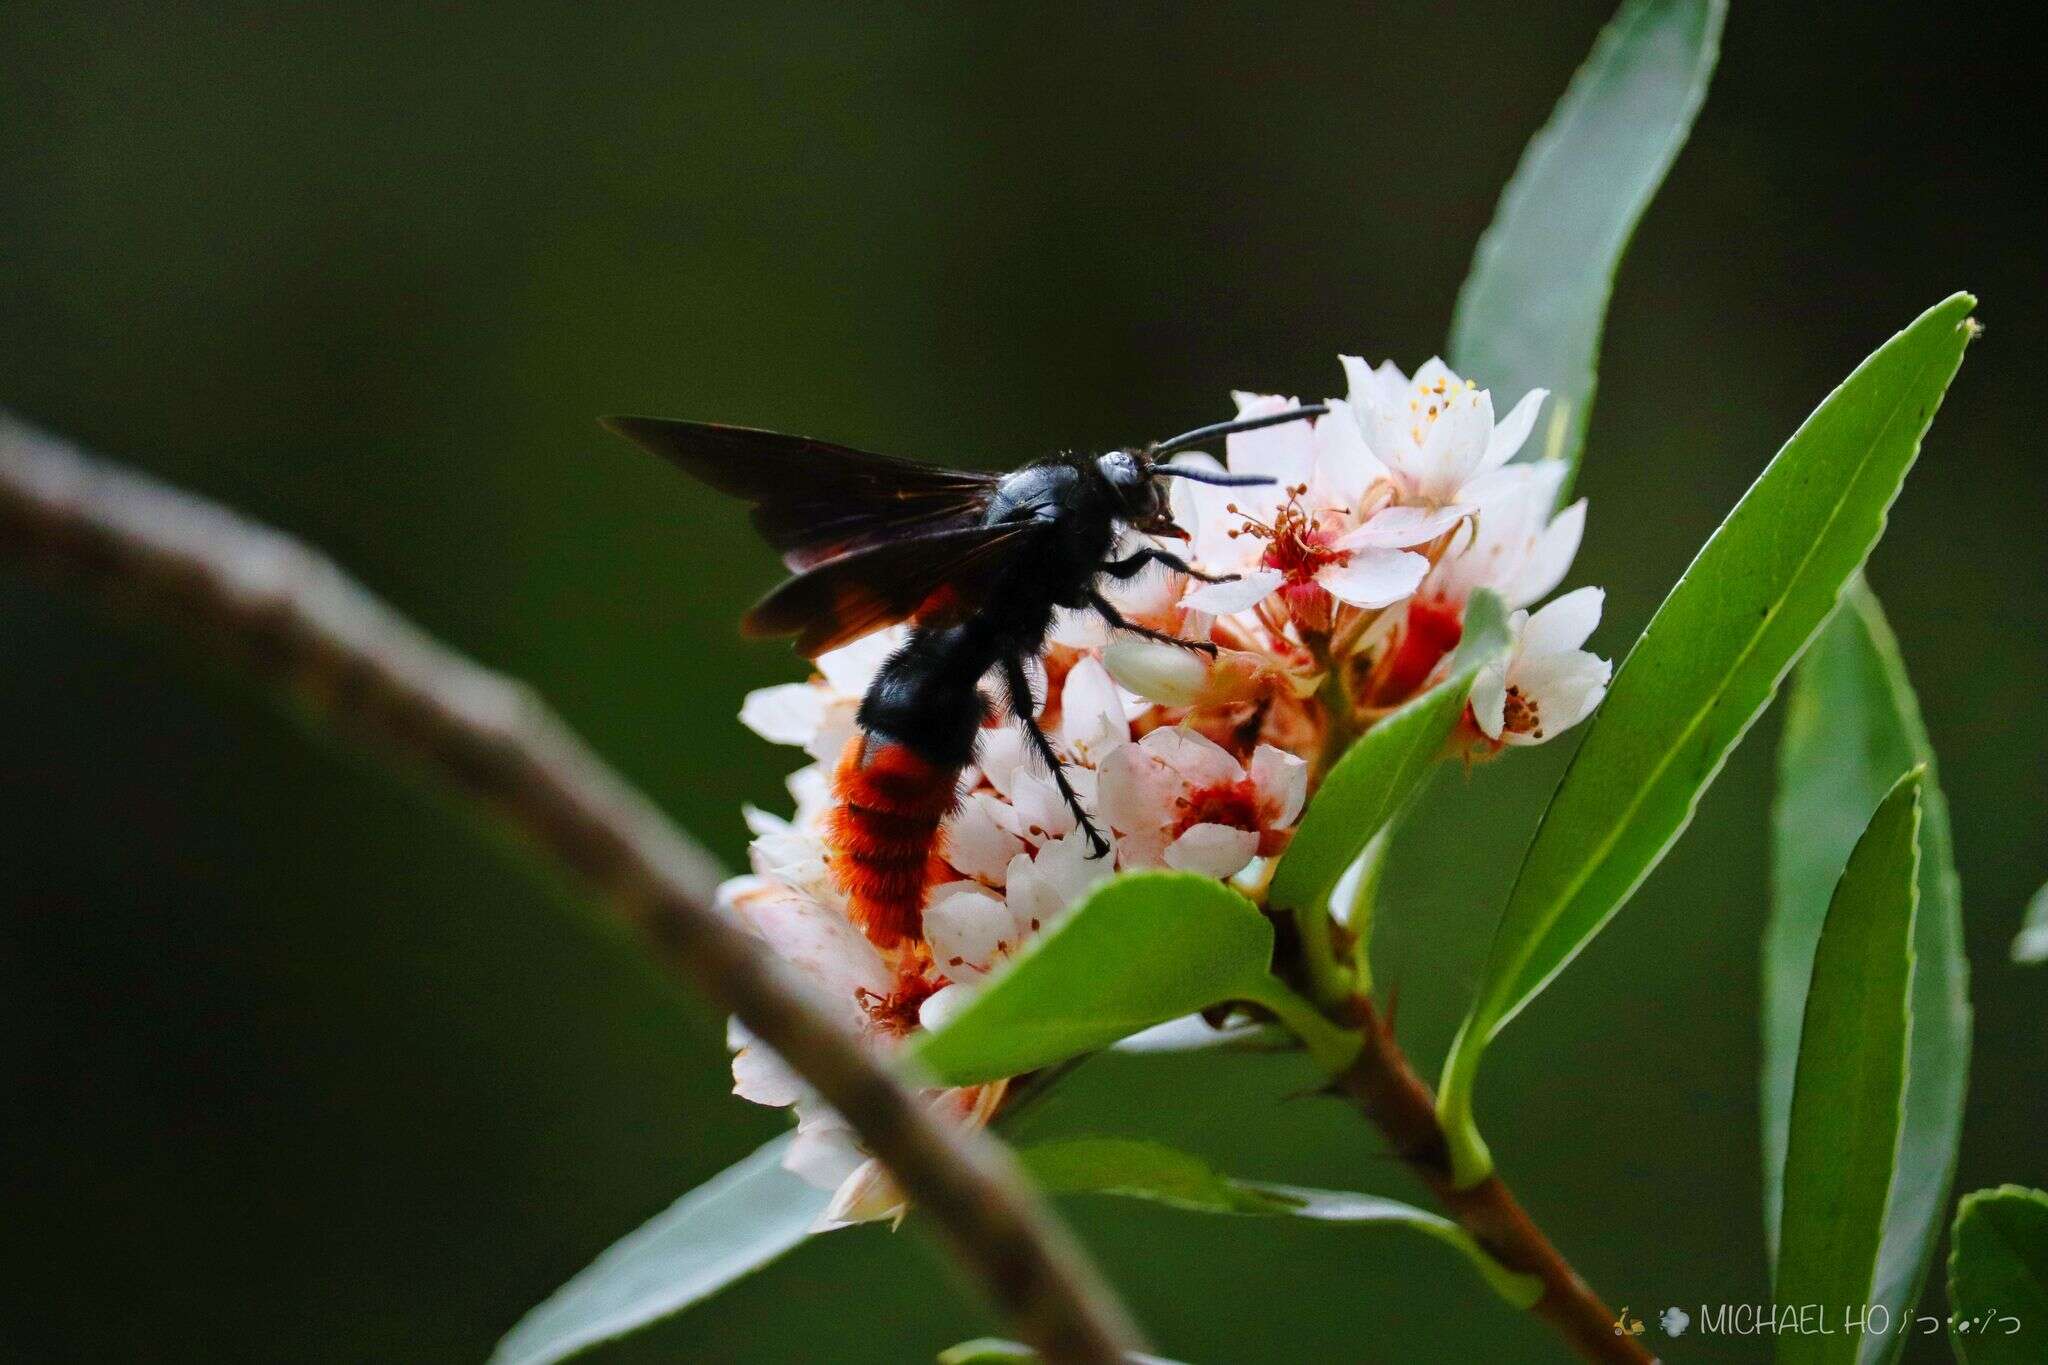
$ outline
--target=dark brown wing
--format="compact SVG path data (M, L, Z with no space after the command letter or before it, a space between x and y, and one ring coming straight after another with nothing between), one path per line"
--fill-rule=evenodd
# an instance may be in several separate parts
M1000 475L949 469L862 452L821 441L741 427L640 417L603 418L603 426L672 462L710 486L753 503L752 522L794 572L808 569L835 558L899 538L974 527L992 495Z
M913 617L930 624L944 624L964 618L980 608L1003 577L1036 542L1041 523L1024 521L938 532L880 543L833 559L783 582L748 613L742 627L750 635L797 634L797 652L807 659L849 643L873 631Z

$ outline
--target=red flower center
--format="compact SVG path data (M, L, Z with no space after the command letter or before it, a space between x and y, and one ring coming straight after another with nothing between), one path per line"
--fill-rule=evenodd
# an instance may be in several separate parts
M1172 833L1175 838L1197 824L1218 824L1249 831L1257 831L1260 827L1257 790L1252 781L1248 778L1230 782L1220 782L1192 790L1177 800L1177 813Z
M1369 700L1373 706L1392 706L1412 695L1428 678L1445 655L1460 642L1462 634L1462 604L1440 597L1411 599L1406 616L1386 654L1384 663L1376 672Z
M1307 492L1307 485L1303 484L1288 488L1288 499L1276 512L1270 524L1244 517L1245 525L1228 533L1233 538L1243 533L1268 542L1260 561L1266 567L1284 573L1289 586L1313 585L1316 573L1327 564L1348 562L1351 552L1333 548L1334 535L1318 524L1316 516L1303 508L1300 500ZM1234 503L1227 510L1243 515Z

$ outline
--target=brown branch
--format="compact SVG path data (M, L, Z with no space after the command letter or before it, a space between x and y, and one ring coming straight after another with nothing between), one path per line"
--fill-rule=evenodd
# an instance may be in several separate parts
M1490 1254L1508 1269L1537 1277L1544 1288L1532 1311L1552 1326L1577 1353L1589 1360L1647 1365L1654 1359L1631 1337L1615 1333L1616 1316L1552 1245L1496 1173L1463 1190L1454 1183L1445 1135L1438 1120L1432 1092L1410 1067L1390 1028L1367 999L1360 997L1350 1003L1364 1042L1360 1055L1335 1083L1385 1135L1402 1161L1425 1183L1449 1214Z
M936 1119L857 1039L818 1007L808 985L712 907L719 871L712 859L599 760L531 691L440 646L355 584L323 555L211 503L90 458L0 412L0 557L165 622L300 702L318 721L388 759L425 769L462 797L494 814L640 934L653 949L788 1061L853 1125L1027 1339L1052 1361L1117 1362L1142 1344L1125 1311L998 1142Z

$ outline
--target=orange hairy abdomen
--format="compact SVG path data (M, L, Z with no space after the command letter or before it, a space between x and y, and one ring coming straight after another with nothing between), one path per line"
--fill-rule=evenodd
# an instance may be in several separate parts
M933 764L903 745L860 733L849 741L834 772L834 793L838 803L829 820L835 876L848 898L849 915L878 947L890 948L921 935L923 903L942 822L953 808L958 770Z

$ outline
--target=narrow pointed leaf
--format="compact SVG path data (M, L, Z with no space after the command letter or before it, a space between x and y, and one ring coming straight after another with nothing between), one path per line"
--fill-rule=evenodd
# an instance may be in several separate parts
M1055 1142L1019 1151L1020 1160L1044 1188L1055 1193L1097 1193L1142 1199L1196 1212L1305 1219L1338 1224L1402 1225L1440 1240L1467 1257L1495 1292L1516 1308L1528 1308L1541 1295L1541 1283L1533 1277L1509 1271L1482 1250L1464 1230L1446 1218L1391 1199L1357 1193L1236 1179L1220 1174L1197 1157L1156 1142L1114 1138L1090 1138Z
M1830 895L1865 822L1900 776L1916 766L1930 765L1923 787L1912 1018L1900 1153L1871 1302L1897 1322L1917 1303L1946 1215L1961 1126L1971 1047L1968 974L1946 804L1932 768L1932 752L1897 645L1874 594L1859 578L1798 666L1787 706L1774 819L1773 906L1763 942L1762 1113L1767 1243L1775 1255L1787 1131L1807 986ZM1864 1362L1895 1360L1908 1337L1894 1332L1864 1341Z
M1717 59L1726 0L1628 0L1603 32L1543 129L1533 138L1507 187L1459 295L1451 329L1450 357L1455 368L1491 390L1499 412L1535 388L1549 389L1548 428L1530 443L1534 451L1578 463L1594 392L1600 339L1613 279L1632 232L1687 137Z
M830 1192L815 1189L780 1165L794 1135L783 1135L694 1190L615 1245L522 1318L502 1340L491 1357L492 1365L546 1365L673 1315L776 1259L805 1239L830 1200Z
M2013 941L2010 952L2013 962L2026 965L2048 962L2048 885L2044 885L2032 897L2021 929Z
M925 1078L947 1085L966 1085L1014 1076L1102 1048L1155 1025L1225 1002L1250 1001L1271 1008L1331 1069L1346 1063L1356 1046L1277 980L1270 971L1274 940L1272 925L1247 898L1212 878L1180 872L1139 872L1104 881L996 975L956 1017L918 1041L911 1058Z
M1231 1052L1280 1052L1299 1050L1299 1040L1276 1025L1254 1019L1233 1019L1219 1028L1213 1026L1200 1014L1179 1017L1141 1031L1115 1043L1110 1050L1118 1053L1160 1055L1218 1051Z
M997 1338L979 1338L957 1344L940 1353L937 1358L938 1365L1030 1365L1041 1360L1039 1355L1023 1343ZM1128 1365L1182 1365L1167 1358L1145 1353L1129 1353L1124 1358Z
M1949 1295L1952 1309L1951 1341L1964 1365L2037 1365L2048 1358L2048 1192L2009 1185L1964 1196L1955 1219L1949 1268Z
M1899 1145L1905 1087L1915 912L1918 901L1920 802L1924 770L1917 769L1901 778L1878 809L1852 853L1827 912L1814 960L1801 1031L1785 1163L1775 1301L1781 1305L1821 1305L1825 1315L1870 1302ZM1829 1332L1780 1335L1775 1359L1785 1363L1854 1362L1863 1344L1863 1332L1849 1321L1822 1320Z
M1477 593L1467 609L1464 634L1447 679L1382 719L1355 742L1331 768L1306 812L1273 877L1267 903L1277 910L1322 912L1334 887L1371 841L1434 767L1462 713L1477 671L1508 645L1505 610L1495 593Z
M1974 330L1971 296L1958 294L1931 309L1870 356L1801 426L1706 544L1626 658L1548 808L1523 862L1489 951L1477 1000L1453 1044L1439 1101L1461 1184L1483 1179L1491 1164L1472 1121L1472 1093L1480 1056L1497 1031L1578 954L1649 874L1689 822L1702 794L1821 624L1883 530L1885 517Z

